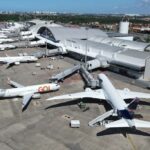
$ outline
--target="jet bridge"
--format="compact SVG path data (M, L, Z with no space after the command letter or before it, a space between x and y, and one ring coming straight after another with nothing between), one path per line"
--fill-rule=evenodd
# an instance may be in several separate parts
M49 50L48 49L44 50L40 50L33 53L31 54L34 56L38 58L47 57L49 57L57 55L63 54L60 48L58 48Z
M65 78L70 75L74 73L80 69L80 65L77 65L71 68L67 69L64 71L56 75L52 76L49 80L51 82L57 82L64 79Z
M85 65L78 64L80 65L77 65L71 68L67 69L64 71L56 75L52 76L49 80L49 82L57 82L62 80L68 76L73 74L78 71L79 71L79 72L82 76L87 84L87 86L94 89L95 88L99 87L100 85L99 80L94 79L94 78L87 70L84 66Z
M100 86L99 81L95 79L94 78L87 70L83 65L81 65L80 70L80 72L82 76L86 82L88 87L95 88Z

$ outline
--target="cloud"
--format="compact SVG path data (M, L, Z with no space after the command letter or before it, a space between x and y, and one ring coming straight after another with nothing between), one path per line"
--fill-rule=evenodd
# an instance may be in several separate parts
M150 4L150 0L141 0L141 3L146 6L147 5L149 5Z
M150 1L150 0L141 0L145 3L149 3Z
M139 9L143 9L145 11L149 11L150 7L150 0L139 0L136 4L135 2L135 7L137 7Z

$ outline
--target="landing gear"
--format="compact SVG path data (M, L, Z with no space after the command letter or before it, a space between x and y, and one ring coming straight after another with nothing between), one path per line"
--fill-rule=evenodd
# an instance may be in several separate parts
M86 105L86 103L83 103L82 101L78 103L79 108L84 112L90 109L89 106Z

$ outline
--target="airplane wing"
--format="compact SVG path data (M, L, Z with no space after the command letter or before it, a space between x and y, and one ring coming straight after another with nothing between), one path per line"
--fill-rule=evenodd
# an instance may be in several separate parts
M32 95L35 93L27 93L23 95L22 106L22 110L26 110L25 109L28 105L32 97Z
M14 65L16 61L7 61L6 64L7 62L7 66Z
M125 89L123 90L116 90L118 91L120 96L124 99L130 99L138 97L139 98L143 98L148 99L149 98L150 100L150 94L148 93L135 92Z
M8 78L8 84L9 84L17 88L19 88L24 87L24 86L18 83L13 81Z
M76 93L63 95L58 96L47 99L49 101L53 100L68 99L75 99L90 98L101 99L105 99L105 94L104 96L103 90L94 90L96 91L89 89L91 90L87 89L89 90L86 90L83 92Z
M107 128L114 128L125 127L129 127L129 126L125 119L121 119L107 124L104 126ZM140 128L150 128L150 122L136 119L131 120L134 122L135 127Z
M145 121L136 119L133 119L136 127L141 128L150 128L150 122L149 121Z

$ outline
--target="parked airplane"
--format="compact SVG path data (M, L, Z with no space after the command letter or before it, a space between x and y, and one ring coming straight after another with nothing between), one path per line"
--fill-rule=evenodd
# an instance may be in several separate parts
M2 51L6 49L12 49L16 48L16 46L9 44L0 44L0 50L2 50Z
M6 28L2 28L0 32L3 33L8 33L15 32L17 30L22 30L24 27L24 25L16 22L12 24L7 24L7 27Z
M22 62L33 62L38 60L36 57L32 56L9 56L5 57L0 57L0 62L2 63L6 63L8 67L9 66L15 64L15 65L19 65L21 61Z
M106 124L105 125L106 128L128 127L135 128L137 127L142 128L150 128L150 122L146 121L138 120L139 119L134 119L134 114L133 110L135 110L137 106L138 102L137 98L134 97L145 98L150 98L150 94L146 93L133 92L129 90L125 89L126 90L121 90L115 89L115 88L105 74L100 74L97 78L101 81L101 85L102 89L94 90L88 88L83 92L58 96L52 98L46 99L50 101L52 100L67 99L92 98L97 99L102 99L107 101L112 107L112 109L104 114L89 122L89 125L92 126L98 122L102 122L105 119L112 115L117 115L119 119L120 120L116 121ZM129 104L127 104L123 101L126 99L135 99Z
M33 40L35 37L35 35L28 35L20 37L23 39L21 40Z
M3 43L14 42L14 40L13 39L5 38L1 39L3 38L0 39L0 44Z
M0 97L2 98L7 97L5 98L14 97L23 97L22 104L22 110L24 110L28 105L32 97L33 98L35 99L40 98L40 93L45 93L51 91L55 91L59 89L60 87L61 86L55 83L49 83L38 85L25 86L21 85L20 84L10 80L11 79L8 79L8 83L16 88L14 89L0 89Z
M0 39L3 39L8 38L5 34L0 34Z
M21 30L20 35L23 36L31 35L33 33L30 31L22 31Z

